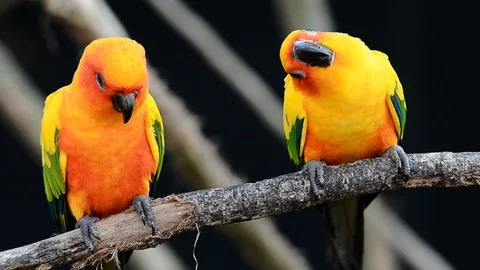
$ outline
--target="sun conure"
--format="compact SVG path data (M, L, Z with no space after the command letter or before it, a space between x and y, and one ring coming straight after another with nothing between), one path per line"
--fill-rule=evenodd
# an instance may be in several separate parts
M125 210L133 204L144 224L147 222L155 234L154 216L152 211L151 202L159 176L164 154L164 131L161 115L153 98L148 91L149 86L146 60L144 47L130 38L116 37L95 39L85 48L71 83L50 94L46 99L42 119L40 140L42 153L43 176L46 195L52 215L63 232L76 228L80 228L86 247L93 252L94 248L91 236L100 237L95 224L97 220ZM129 257L132 252L126 252L124 257Z
M404 134L407 110L402 86L396 73L392 67L386 54L379 51L369 49L361 40L344 33L297 30L290 33L282 43L280 51L281 62L286 73L284 100L284 132L290 158L298 165L308 171L309 179L314 193L317 197L324 183L323 171L324 165L338 165L383 155L392 158L403 173L408 175L410 170L409 162L406 154L399 144ZM324 219L327 249L334 269L362 269L364 222L363 211L377 194L371 194L358 197L322 204L321 209Z

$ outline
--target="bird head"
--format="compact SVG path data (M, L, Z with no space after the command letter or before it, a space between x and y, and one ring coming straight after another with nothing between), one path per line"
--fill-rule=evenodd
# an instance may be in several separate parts
M308 30L295 30L286 37L281 46L280 53L280 58L284 69L290 76L296 85L300 88L305 90L306 94L322 94L331 93L345 89L349 89L348 85L341 84L351 84L360 76L364 74L366 66L372 63L372 54L369 48L359 39L344 33L332 32L324 32Z
M116 118L122 117L123 123L127 123L130 119L136 108L145 101L148 90L148 74L144 47L132 39L121 37L108 37L94 40L85 48L72 82L74 91L79 91L83 102L93 110L106 117Z

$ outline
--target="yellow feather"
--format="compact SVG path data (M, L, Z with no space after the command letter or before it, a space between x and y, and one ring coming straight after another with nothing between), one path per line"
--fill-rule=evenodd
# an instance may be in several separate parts
M386 74L382 77L385 79L385 88L388 93L387 100L387 104L395 126L397 133L400 134L399 139L403 139L403 133L399 116L396 111L390 97L396 94L403 103L405 100L402 85L395 71L391 65L388 56L384 53L376 50L372 50L373 53L377 60L377 62L380 67L380 69ZM407 108L406 103L403 104L405 111Z
M52 93L46 98L45 105L43 112L43 116L41 126L40 143L42 150L42 165L45 165L50 168L52 165L50 160L47 154L53 155L57 149L57 144L55 140L55 134L57 130L60 130L61 126L59 119L59 112L62 102L62 98L65 91L67 91L68 87L64 87ZM60 155L60 160L61 170L65 176L66 163L66 159L65 154L61 152ZM64 182L66 177L63 177Z
M159 154L164 151L164 134L163 121L159 110L153 97L148 93L145 103L147 110L147 120L146 118L147 124L146 133L149 144L155 161L156 169L161 161L160 159L164 156ZM161 145L162 149L159 149L159 146L156 141L155 136L154 127L155 121L159 121L161 128L161 132L160 136L161 140ZM152 178L151 181L155 181ZM154 173L156 172L151 172Z
M285 81L284 118L285 136L291 136L291 140L287 141L290 157L295 149L302 154L303 163L318 159L329 165L339 165L377 156L383 154L388 149L398 144L398 137L402 136L406 118L403 91L397 76L390 64L387 55L378 51L372 51L359 39L343 33L297 30L289 34L282 44L280 56L284 69L288 75ZM363 234L363 209L373 197L367 198L352 198L322 205L326 229L327 249L331 252L333 268L357 268L362 265L363 239L358 236ZM301 131L296 125L292 128L295 118L308 115L308 120ZM315 48L324 55L320 58L313 57Z
M62 178L65 182L66 178L66 171L67 157L65 152L60 149L59 163L62 174Z
M290 133L297 118L298 120L304 119L304 123L302 131L302 136L300 146L299 153L289 153L292 158L292 154L302 156L304 146L305 142L307 128L307 116L306 112L304 108L304 97L300 91L295 91L291 76L287 75L284 80L285 81L284 104L284 108L283 112L284 114L283 120L284 126L284 134L287 141Z
M398 77L388 61L388 56L382 52L370 50L361 40L342 33L331 33L296 31L290 34L282 44L280 56L285 71L290 74L302 74L303 78L293 78L288 75L285 81L284 126L284 131L287 137L296 117L308 115L308 123L304 123L302 134L300 151L305 163L312 159L323 159L333 164L343 163L373 156L383 151L387 148L397 143L395 128L401 131L401 122L393 107L390 92L396 93L401 101L404 97L400 84L395 88ZM292 54L296 40L311 40L328 48L334 52L331 65L325 68L321 67L311 66L300 61ZM391 114L394 120L390 127L388 123Z

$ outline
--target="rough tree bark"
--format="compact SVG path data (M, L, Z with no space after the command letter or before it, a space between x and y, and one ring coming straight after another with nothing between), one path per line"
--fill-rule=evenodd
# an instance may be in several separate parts
M299 210L325 202L363 194L395 190L404 188L439 187L466 187L480 184L480 152L466 152L462 153L440 152L442 153L410 154L409 158L412 166L412 173L408 180L398 172L391 160L382 157L364 160L346 165L327 167L324 174L325 184L319 199L314 197L304 171L284 175L256 182L220 188L202 190L156 199L153 203L157 233L152 237L150 229L141 223L136 213L131 209L99 221L97 224L102 240L94 240L96 250L93 254L86 250L78 229L34 243L6 251L0 252L0 269L20 269L30 268L45 269L71 262L76 269L103 258L114 258L118 251L133 249L143 249L153 247L166 241L177 234L203 227L216 226L251 220Z

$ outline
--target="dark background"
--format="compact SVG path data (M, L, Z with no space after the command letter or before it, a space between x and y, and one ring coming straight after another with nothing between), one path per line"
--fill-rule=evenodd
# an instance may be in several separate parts
M330 2L338 30L360 37L373 49L379 49L388 54L402 82L407 100L408 112L404 148L409 153L444 151L480 151L477 128L479 100L476 63L477 45L475 38L474 10L466 6L466 1L443 2L405 0L401 1L355 1L337 0ZM205 134L220 145L220 150L236 171L254 181L294 171L284 145L277 140L273 136L237 94L199 57L195 51L141 1L112 1L108 3L123 22L131 37L145 46L150 63L156 67L171 89L185 100L191 110L201 117ZM434 189L410 190L388 193L385 197L411 227L458 269L476 269L478 265L480 218L476 211L477 197L480 193L476 187L446 190ZM2 185L0 235L0 250L9 249L49 237L56 229L49 212L44 193L41 166L29 156L19 137L9 126L6 119L0 117L1 136L0 147L4 154L0 164ZM70 82L83 48L78 47L59 24L48 18L39 3L23 2L0 17L0 37L45 95ZM250 1L191 0L186 2L215 27L226 41L275 89L278 96L283 99L283 74L278 53L283 36L271 1ZM319 269L325 269L322 220L312 208L274 218L282 231L307 257L312 265ZM247 269L251 267L245 259L239 255L237 246L217 229L205 229L196 250L201 269ZM189 187L178 179L171 168L168 154L157 196L188 191ZM169 242L193 270L194 264L191 255L195 232L178 235Z

